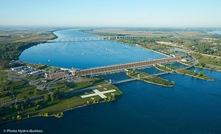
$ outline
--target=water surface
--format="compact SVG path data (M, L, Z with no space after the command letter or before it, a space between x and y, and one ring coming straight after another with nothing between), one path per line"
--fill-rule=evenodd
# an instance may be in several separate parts
M68 134L72 133L77 134L132 134L210 134L221 134L221 73L207 70L195 69L198 71L202 71L209 76L216 79L212 82L202 80L179 74L170 74L162 76L170 81L175 81L175 86L171 88L158 86L140 81L135 81L117 85L116 86L122 90L123 94L119 99L113 102L93 105L72 110L65 113L64 117L59 119L55 118L34 118L5 124L0 126L0 131L6 128L17 129L42 129L44 133L63 134ZM56 43L50 43L42 44L24 51L20 57L20 59L24 61L37 63L40 62L65 67L71 67L86 68L95 66L112 64L152 58L159 58L164 56L146 50L118 43L106 41L102 41L98 42L86 42ZM117 73L101 76L108 80L112 78L112 81L127 79L128 77L123 73ZM159 73L160 71L151 67L143 70L151 74ZM67 34L72 37L69 33L70 31L71 35L73 31L66 30ZM47 59L51 58L51 62L48 63ZM63 35L60 37L64 38L68 36ZM174 64L181 66L178 62ZM82 35L76 34L83 37L87 35ZM85 55L80 54L85 51Z
M166 57L148 50L133 46L125 44L105 40L103 41L88 41L68 42L48 43L40 44L36 46L30 48L24 51L19 58L22 61L33 63L42 63L54 66L62 67L67 68L88 68L93 67L110 65L144 60L161 58ZM88 34L83 33L76 30L70 29L72 30L68 30L56 31L55 33L59 38L54 40L74 38L91 37L96 37L96 36Z

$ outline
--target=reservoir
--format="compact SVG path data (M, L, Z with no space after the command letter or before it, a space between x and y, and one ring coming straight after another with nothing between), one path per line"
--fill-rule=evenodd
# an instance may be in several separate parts
M121 97L115 101L107 103L98 104L75 109L64 113L64 117L59 119L52 117L46 118L40 117L27 119L25 120L7 123L0 126L0 132L4 129L35 129L42 130L46 134L102 134L149 134L217 134L221 133L221 73L214 71L195 69L198 71L202 71L207 75L215 79L215 81L206 81L179 74L170 74L162 76L170 81L175 80L175 85L171 88L158 86L140 81L136 81L115 85L124 93ZM24 51L20 57L20 60L33 63L43 63L56 66L71 68L71 67L86 68L103 65L108 65L150 59L162 58L163 56L147 50L119 43L107 41L96 41L92 42L77 42L55 43L47 43L32 47ZM55 33L60 38L69 38L73 36L77 37L94 36L78 32L75 30L56 31ZM112 74L101 76L107 79L120 80L129 78L123 73ZM142 70L151 74L161 72L151 67ZM51 59L50 63L47 59ZM83 51L85 54L81 55Z
M120 43L110 41L106 40L99 41L95 41L84 41L68 42L48 43L40 44L36 46L30 48L24 51L19 58L22 61L33 63L43 63L48 65L61 67L68 68L72 68L72 67L81 69L86 68L109 65L139 61L151 59L163 58L164 56L145 49L140 48ZM76 30L63 30L61 31L56 31L55 33L58 37L56 40L75 38L93 37L97 37L89 34L82 33Z

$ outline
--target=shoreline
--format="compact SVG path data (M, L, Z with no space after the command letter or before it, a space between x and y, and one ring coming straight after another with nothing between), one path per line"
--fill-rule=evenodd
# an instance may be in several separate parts
M52 115L44 116L38 115L34 115L29 117L25 117L20 119L9 120L2 122L0 122L0 125L2 125L13 122L20 121L33 118L42 117L47 118L52 117L57 118L61 118L65 115L64 114L61 116L55 116L53 113ZM89 105L86 104L77 106L75 107L63 110L62 109L61 113L65 112L64 113L75 109L84 107L98 104L106 103L115 101L123 95L123 94L117 97L112 100L107 101L103 101L89 104Z
M157 53L163 55L167 57L172 57L170 56L157 51L148 49L148 48L143 47L140 45L134 45L144 49Z
M162 86L165 87L173 87L175 85L169 85L171 86L160 84L161 83L156 83L142 79L138 79L135 77L128 75L126 76L128 76L135 79L149 83L156 85Z
M180 74L193 77L199 79L207 81L215 81L215 79L211 78L211 80L206 79L194 76L195 75L184 74L186 73L180 73L176 71L179 75Z
M146 80L142 80L142 81L146 81L145 82L157 85L165 87L173 87L174 85L167 86L167 85L160 84L152 82Z
M204 67L202 68L203 67L193 66L196 68L207 70L219 72L221 72L221 70L217 70L205 68Z
M43 41L35 41L35 43L36 43L38 44L34 44L29 46L28 47L21 50L19 55L18 55L17 59L20 60L19 58L23 51L25 51L25 50L30 48L34 46L36 46L43 43L47 43L48 40L53 40L58 38L59 37L55 34L53 33L58 30L51 30L53 31L48 31L51 32L52 35L54 35L54 37L50 39ZM28 43L26 44L32 43L34 42L26 42ZM27 63L29 62L25 62L23 61L21 62ZM34 63L29 63L32 64L36 64Z
M184 73L181 73L175 70L176 73L179 74L180 74L193 77L199 79L207 81L215 81L215 79L211 78L211 80L198 77ZM165 72L165 71L158 68L159 67L154 66L155 68L161 71Z

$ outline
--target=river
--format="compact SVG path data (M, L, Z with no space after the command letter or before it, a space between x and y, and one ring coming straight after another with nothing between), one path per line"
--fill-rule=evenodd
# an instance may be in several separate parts
M214 71L195 69L198 71L202 71L209 76L216 79L213 81L206 81L179 74L171 74L162 76L162 77L175 82L175 86L171 88L158 86L140 81L135 81L117 85L116 86L122 90L123 94L120 98L113 102L98 104L72 110L64 113L64 117L59 119L54 117L46 118L42 117L7 123L0 126L0 130L7 129L37 129L42 130L46 134L50 133L55 134L105 134L148 134L146 133L155 134L217 134L221 133L221 76L219 72ZM86 68L101 65L112 64L120 62L128 62L131 60L142 60L150 58L159 58L163 56L146 50L118 43L106 41L96 41L98 42L78 43L63 43L64 47L60 43L55 44L51 43L42 44L28 49L23 52L20 59L29 62L40 62L44 63L44 59L50 58L54 60L53 56L44 58L36 56L36 58L32 61L30 55L34 48L37 55L38 51L45 52L41 49L51 48L47 51L60 48L55 45L60 46L63 50L60 52L71 51L64 49L74 45L79 47L87 54L83 55L86 56L89 51L85 51L90 47L90 51L96 52L98 46L103 52L98 52L104 54L106 51L100 45L108 44L108 49L115 51L117 55L111 55L112 58L116 58L109 62L102 61L104 58L99 54L95 53L97 59L94 59L93 62L103 62L101 63L93 63L86 65L83 63L80 65L75 61L65 66L62 61L56 64L53 61L51 64L63 67L70 67L75 66L81 68ZM112 74L101 76L107 79L120 80L129 78L123 72L121 73ZM150 73L157 73L161 71L151 68L143 69L143 71ZM121 50L115 49L115 47L129 48L128 53L121 53ZM62 34L62 31L58 31L56 35ZM23 57L24 55L29 56L26 60ZM91 47L89 46L95 44L97 47ZM49 62L45 60L45 64ZM131 50L133 49L140 49L138 50ZM73 33L68 30L67 32ZM58 52L57 55L61 55ZM72 50L74 51L74 46Z
M32 47L24 51L19 58L22 61L33 63L43 63L49 65L67 68L72 68L72 67L81 69L93 67L110 65L123 63L146 60L150 58L154 59L161 58L165 57L165 56L140 48L133 46L128 45L110 41L106 40L102 41L83 41L71 42L49 43L39 44L39 45ZM91 37L95 37L93 35L82 33L76 30L64 30L62 31L56 31L55 33L59 38L55 40L74 38Z

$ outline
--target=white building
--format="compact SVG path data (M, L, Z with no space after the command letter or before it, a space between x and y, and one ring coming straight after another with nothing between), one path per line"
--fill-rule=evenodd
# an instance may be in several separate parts
M16 67L10 69L13 71L19 71L23 70L24 66L19 66L21 67Z

